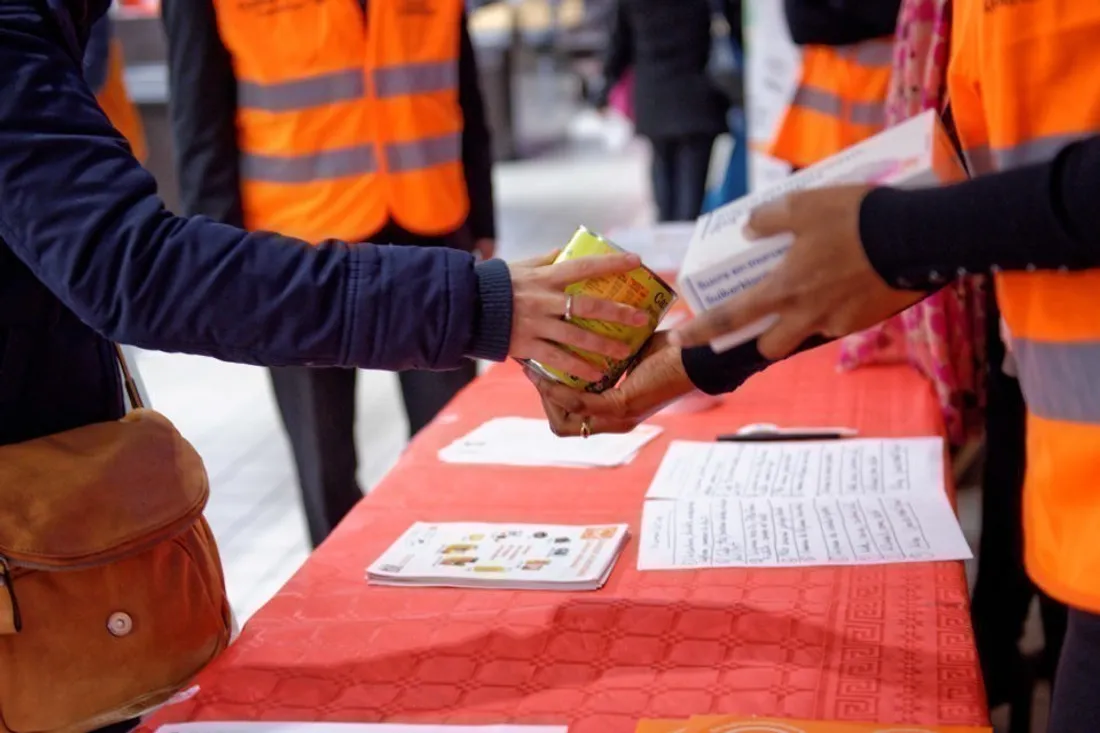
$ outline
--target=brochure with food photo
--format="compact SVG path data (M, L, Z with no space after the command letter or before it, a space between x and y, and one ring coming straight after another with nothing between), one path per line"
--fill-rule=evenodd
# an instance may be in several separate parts
M596 590L605 583L628 536L627 525L553 525L465 523L418 523L408 529L367 571L367 580L374 585L472 587L545 590Z

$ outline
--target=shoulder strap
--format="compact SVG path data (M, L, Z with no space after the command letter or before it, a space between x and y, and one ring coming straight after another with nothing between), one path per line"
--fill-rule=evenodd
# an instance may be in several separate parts
M123 385L129 406L131 410L142 408L146 406L146 402L142 395L137 381L127 361L123 348L120 344L113 344L116 357L119 364L123 381Z

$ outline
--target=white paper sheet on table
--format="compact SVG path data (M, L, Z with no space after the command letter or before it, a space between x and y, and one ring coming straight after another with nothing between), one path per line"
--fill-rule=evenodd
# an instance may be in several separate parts
M944 446L941 438L868 439L776 442L672 442L646 494L648 499L680 499L750 497L797 498L903 495L944 496Z
M969 559L972 555L946 497L913 498L901 496L882 496L823 499L711 499L680 501L651 500L644 503L638 566L639 570L659 570L722 567L794 567L940 561Z
M561 438L554 435L545 420L511 417L491 419L439 451L439 460L449 463L561 467L612 467L629 463L640 449L656 437L662 430L656 426L640 426L630 433L621 435L601 434L585 439L577 437Z
M721 567L779 567L870 564L968 559L972 556L944 489L943 441L938 438L749 443L673 443L647 494L639 540L639 570L656 570Z
M515 725L467 726L404 724L333 723L311 722L200 722L163 725L158 729L159 733L567 733L567 726L525 726Z

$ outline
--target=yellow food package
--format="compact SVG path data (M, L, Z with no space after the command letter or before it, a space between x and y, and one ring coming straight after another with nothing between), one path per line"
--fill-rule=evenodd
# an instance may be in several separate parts
M642 327L574 317L571 322L582 328L627 344L631 349L630 356L620 361L567 346L560 347L577 355L598 367L605 376L597 382L590 382L532 360L523 362L544 376L574 388L597 393L614 386L628 369L635 363L640 353L678 297L667 283L655 273L644 265L627 273L587 280L568 286L565 292L570 295L584 296L617 302L645 311L649 316L649 322ZM555 260L557 264L580 257L621 253L625 251L601 236L581 226Z

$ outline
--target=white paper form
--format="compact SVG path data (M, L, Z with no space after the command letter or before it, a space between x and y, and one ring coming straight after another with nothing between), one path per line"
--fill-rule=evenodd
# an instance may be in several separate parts
M643 512L638 566L639 570L659 570L724 567L793 567L939 561L969 559L972 555L946 497L867 496L844 498L793 499L748 498L712 499L677 501L646 501Z
M798 499L888 496L944 496L944 449L942 438L873 439L773 442L698 442L674 441L670 446L647 492L647 499L748 498L762 497Z
M561 438L554 435L545 419L533 419L514 417L492 418L439 451L440 460L447 463L564 467L584 468L589 467L613 467L629 463L640 449L660 434L661 427L643 424L630 433L593 435L586 439L579 437Z
M510 725L478 726L425 725L345 723L289 722L218 722L211 721L162 725L158 729L159 733L567 733L567 726L532 726Z

